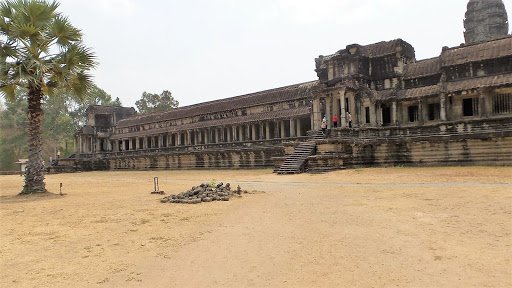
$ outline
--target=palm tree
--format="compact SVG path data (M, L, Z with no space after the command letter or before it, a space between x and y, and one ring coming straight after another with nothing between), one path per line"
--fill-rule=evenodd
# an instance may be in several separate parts
M95 57L91 50L82 43L82 34L80 30L72 26L68 18L55 11L60 6L56 1L38 0L7 0L0 3L0 90L5 97L14 98L14 92L19 87L26 89L28 106L27 115L27 125L29 156L25 174L25 183L21 194L46 192L44 180L44 167L41 150L41 125L44 114L41 107L44 94L54 97L56 89L65 89L80 98L84 96L92 86L91 76L86 72L96 67Z

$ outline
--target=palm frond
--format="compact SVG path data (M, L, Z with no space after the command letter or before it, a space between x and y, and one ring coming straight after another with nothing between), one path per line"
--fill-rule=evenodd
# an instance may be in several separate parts
M1 93L5 95L6 98L10 100L15 100L16 97L15 96L16 85L14 84L11 84L7 85L0 85L0 89Z
M66 47L74 43L81 41L82 35L81 31L73 26L67 18L62 16L57 16L54 20L48 32L47 39L57 39L56 43L61 46Z

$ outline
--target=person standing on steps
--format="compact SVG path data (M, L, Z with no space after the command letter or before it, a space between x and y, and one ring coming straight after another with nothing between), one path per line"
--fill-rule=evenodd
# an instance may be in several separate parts
M337 128L337 126L338 116L336 115L335 114L332 118L333 124L332 128L333 126L333 128Z
M321 126L322 132L325 136L327 127L327 122L325 118L322 120Z

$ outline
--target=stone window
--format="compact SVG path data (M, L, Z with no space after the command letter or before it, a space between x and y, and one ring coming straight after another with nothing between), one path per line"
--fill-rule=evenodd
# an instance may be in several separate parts
M370 107L365 107L365 113L366 123L369 124L370 122Z
M509 94L497 94L493 96L493 113L496 114L500 114L511 113L512 111L512 96L511 98L512 93L507 93Z
M408 116L409 122L417 122L418 120L418 106L416 105L412 106L408 106Z
M439 120L440 118L440 103L431 103L429 104L428 105L428 119L431 121Z
M475 98L469 98L463 99L463 115L464 117L468 117L476 115L478 115L478 98L474 97Z

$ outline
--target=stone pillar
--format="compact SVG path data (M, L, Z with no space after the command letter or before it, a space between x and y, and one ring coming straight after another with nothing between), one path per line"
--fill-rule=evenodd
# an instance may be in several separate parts
M479 90L478 88L479 100L479 114L481 118L487 118L488 114L487 113L487 108L486 101L488 98L488 89L484 88L480 88Z
M159 141L158 148L164 147L163 146L163 139L164 135L159 135L158 138L158 143Z
M274 140L276 138L280 138L280 132L279 121L275 121L274 124L274 138L273 136Z
M237 135L237 128L238 130L237 126L232 126L232 142L236 142L238 140Z
M296 119L292 119L288 120L290 121L290 137L295 138L293 137L297 137L296 124Z
M297 131L297 135L295 135L299 137L303 136L302 133L301 120L300 118L295 120L296 122Z
M424 123L424 119L425 119L423 114L425 109L423 109L424 102L421 98L419 101L418 99L418 123L421 125L425 124Z
M77 153L78 151L78 139L75 135L74 140L73 147L74 153Z
M130 141L128 142L129 148L129 150L133 150L133 142L131 138L126 141Z
M251 137L250 134L251 136L250 126L251 128L250 124L246 124L245 127L245 141L249 141Z
M445 93L441 93L440 96L440 120L444 122L445 120L446 122L446 95Z
M93 147L93 138L91 135L90 140L90 144L89 149L90 147L90 153L92 154L94 150Z
M375 111L376 115L375 119L375 123L377 127L381 126L382 122L382 111L381 104L382 103L378 102L374 105L376 105L376 109Z
M188 146L192 145L191 144L192 137L191 136L191 132L192 131L188 130L186 132L186 143L184 143Z
M79 144L79 153L83 153L83 147L82 140L82 136L80 135L78 140Z
M280 122L279 120L280 130L280 138L285 138L286 136L285 126L285 122L286 121L282 120Z
M258 124L259 128L259 140L263 140L265 139L264 126L265 124L263 122L259 122Z
M338 116L337 125L337 127L341 127L341 123L340 110L341 110L339 98L341 97L339 93L336 95L337 94L333 94L333 116L336 115Z
M328 128L332 128L332 123L331 110L332 96L329 96L332 94L329 94L326 98L325 100L326 104L326 108L327 126Z
M343 128L347 127L346 113L345 100L345 90L341 90L339 93L340 97L340 100L341 114L339 118L340 118L341 126Z
M267 121L265 124L266 124L266 133L265 138L266 140L270 140L270 122Z
M393 122L395 126L398 125L398 116L397 105L397 101L393 101L392 104L392 115L393 119L392 120L392 124Z
M315 96L314 100L313 101L313 111L312 124L311 126L313 130L320 130L321 128L321 124L322 116L320 110L320 100L318 96Z
M256 141L257 140L256 125L257 124L251 124L251 139L252 141Z

